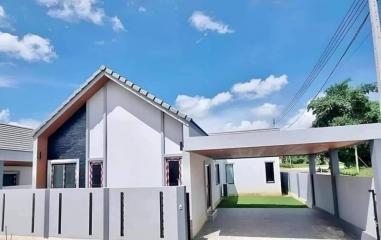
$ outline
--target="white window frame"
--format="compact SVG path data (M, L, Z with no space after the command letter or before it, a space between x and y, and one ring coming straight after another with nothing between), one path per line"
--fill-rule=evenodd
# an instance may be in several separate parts
M234 167L234 163L226 163L225 166L225 180L226 184L235 184L235 178ZM233 172L232 170L233 176L232 176L233 178L233 182L230 183L226 180L228 180L227 177L227 165L231 165L232 167Z
M75 173L75 178L76 188L79 188L79 159L54 159L52 160L48 160L48 177L47 181L48 185L47 185L49 189L52 188L53 190L51 183L52 185L52 165L63 164L70 164L74 163L76 164Z

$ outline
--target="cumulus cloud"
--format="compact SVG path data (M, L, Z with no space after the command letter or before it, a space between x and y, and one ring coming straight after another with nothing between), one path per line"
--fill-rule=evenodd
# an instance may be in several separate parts
M298 110L298 111L295 115L288 119L286 124L285 127L292 129L301 129L313 127L312 126L313 121L315 121L316 117L311 110L309 112L306 108L302 108Z
M108 17L105 13L104 9L98 6L97 5L97 0L37 0L38 3L48 9L47 13L49 16L69 22L82 21L86 21L98 25L103 25L108 18L114 31L119 32L124 29L123 25L119 18L115 17Z
M28 119L30 118L24 119L20 119L16 121L11 121L11 114L9 109L8 108L0 110L0 123L4 123L14 125L31 128L35 129L36 128L40 125L41 122L37 120L33 119Z
M253 99L266 97L267 96L272 93L281 90L288 83L288 79L287 75L282 75L278 77L274 76L275 75L271 75L264 80L260 79L252 79L246 82L238 83L234 84L231 90L232 92L241 96L244 97Z
M116 16L115 16L110 19L112 25L112 29L116 32L126 31L125 30L124 26L120 19Z
M248 121L244 120L246 121L241 121L238 125L234 125L234 124L229 122L223 127L224 131L241 131L246 130L263 129L267 129L271 127L269 123L269 122L262 120L250 121L252 122Z
M9 33L0 32L0 53L4 53L12 57L19 58L23 59L27 61L43 61L48 62L57 56L52 45L51 46L50 40L34 34L29 33L21 37L16 36Z
M279 113L279 109L278 105L269 103L265 103L251 110L253 114L257 117L261 118L262 117L264 118L273 117L277 116Z
M190 24L199 31L204 32L209 31L216 32L220 34L225 34L232 33L235 31L228 26L228 25L221 22L215 20L211 17L205 14L201 11L196 11L195 10L189 19Z
M221 92L212 98L208 98L201 96L193 96L195 97L184 95L179 95L177 96L175 105L179 110L184 112L192 116L192 117L201 118L206 117L209 112L211 109L229 101L232 99L232 95L228 92Z

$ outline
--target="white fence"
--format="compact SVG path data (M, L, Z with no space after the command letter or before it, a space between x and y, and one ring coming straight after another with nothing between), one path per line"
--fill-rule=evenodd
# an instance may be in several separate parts
M158 239L183 240L187 239L187 225L185 191L185 187L163 187L159 188L139 188L61 189L44 190L40 189L22 189L0 190L0 235L7 235L13 239L18 236L26 236L48 238L105 239L145 239L149 240Z
M336 183L339 214L339 218L355 227L359 230L364 231L362 239L365 239L364 235L375 237L376 235L376 227L374 221L373 204L370 193L367 191L372 188L372 178L367 177L338 176L336 179ZM312 206L312 196L313 198L311 179L313 178L313 183L315 195L315 207L323 210L333 215L334 213L334 204L332 188L331 175L315 174L311 177L310 173L295 172L283 173L288 175L288 189L289 193L302 200L305 201L308 206Z

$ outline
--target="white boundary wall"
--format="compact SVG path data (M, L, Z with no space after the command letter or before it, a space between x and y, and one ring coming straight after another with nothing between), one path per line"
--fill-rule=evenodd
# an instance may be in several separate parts
M66 189L43 189L39 190L33 189L13 189L0 191L0 237L5 235L14 239L25 239L25 237L63 239L132 239L151 240L158 239L181 240L187 239L187 225L185 195L185 187L161 187L157 188L140 188Z
M376 229L374 221L373 204L371 196L368 190L373 188L372 185L372 178L368 177L339 176L336 178L337 194L340 219L352 225L359 230L364 232L362 234L362 239L375 239L376 233ZM315 193L315 206L320 209L325 211L333 215L334 211L332 191L331 175L313 174ZM311 178L309 173L288 172L288 187L289 193L304 201L310 206L312 203Z

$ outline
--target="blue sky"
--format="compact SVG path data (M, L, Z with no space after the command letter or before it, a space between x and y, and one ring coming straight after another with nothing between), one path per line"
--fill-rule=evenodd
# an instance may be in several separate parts
M352 2L348 0L294 0L196 1L174 0L143 1L133 0L103 1L99 0L2 0L0 5L0 121L34 126L43 120L102 64L107 66L186 112L190 113L207 131L221 131L271 127L272 118L276 118L300 86L316 61ZM369 21L330 83L352 77L352 84L375 81L375 77ZM305 112L305 105L314 95L327 74L325 73L312 86L297 106L277 127L283 127L299 114L303 114L296 127L307 127L313 119L312 113Z

